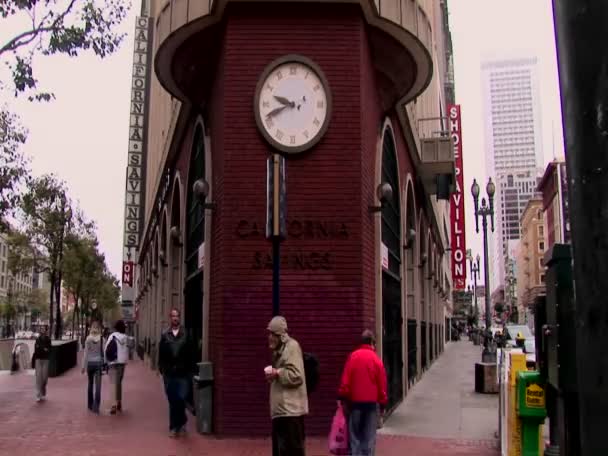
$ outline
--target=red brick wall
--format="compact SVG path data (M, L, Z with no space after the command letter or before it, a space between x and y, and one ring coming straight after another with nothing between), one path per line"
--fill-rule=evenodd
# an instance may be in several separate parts
M329 81L334 103L331 122L325 137L314 149L287 161L288 221L311 222L316 235L291 236L281 246L284 257L281 273L281 313L287 318L291 333L307 351L318 355L322 380L318 390L310 395L310 411L306 431L311 434L326 434L335 408L336 393L344 360L365 327L375 328L374 220L367 208L374 203L375 157L383 116L378 101L364 21L358 7L347 5L240 5L231 5L226 14L216 79L208 105L213 161L213 199L219 205L214 215L210 272L211 276L209 334L210 356L215 368L215 432L225 435L268 434L270 427L267 386L262 370L270 361L265 329L272 312L271 294L272 272L262 264L271 252L270 243L264 238L266 185L266 161L269 149L256 128L253 113L254 90L259 76L268 63L283 54L298 53L307 56L320 65ZM330 269L301 269L298 262L317 254L329 256ZM397 137L402 172L410 167L402 140ZM331 231L347 231L325 237L316 221Z
M362 328L361 316L363 309L360 250L361 238L358 222L361 203L359 176L361 167L359 126L360 116L358 51L363 23L358 11L352 8L319 8L312 15L309 8L273 6L274 15L243 5L229 9L225 27L223 58L216 90L222 85L223 96L216 94L210 116L213 141L215 198L219 205L214 226L210 329L211 358L216 364L216 431L221 434L256 434L269 432L268 388L261 371L269 362L265 328L271 316L271 269L254 269L256 253L270 254L270 243L263 238L265 218L265 179L268 148L255 127L252 108L255 84L266 64L282 54L300 53L310 57L322 67L329 81L334 99L332 122L324 140L314 150L287 163L288 220L345 223L348 234L347 240L289 239L282 244L282 253L292 256L317 252L331 254L332 269L313 271L283 267L281 281L281 312L288 320L291 334L300 341L304 349L317 354L321 365L321 386L310 398L309 431L326 433L334 404L339 375L345 357ZM241 220L248 224L238 232L248 236L240 237L236 230ZM258 227L260 235L251 234L254 222Z
M361 99L361 112L366 114L361 118L361 137L362 165L360 172L363 203L359 209L362 227L362 251L361 272L363 279L363 292L366 302L371 304L364 309L364 325L376 332L376 315L375 311L376 289L376 251L375 218L380 216L369 212L368 207L377 205L376 190L377 158L379 143L382 132L383 115L381 110L379 97L376 90L375 74L373 69L371 51L367 41L366 30L362 27L361 32L362 51L360 57L361 79L360 95Z
M226 422L224 412L225 398L228 394L221 395L225 387L234 388L233 384L225 377L222 367L224 362L224 347L230 347L229 340L238 340L238 334L227 334L223 333L224 315L224 284L229 279L230 263L226 261L225 253L228 249L225 242L229 229L223 220L231 212L223 205L226 200L224 182L227 165L224 159L224 139L223 132L225 125L225 117L223 113L224 98L226 94L226 85L222 76L225 70L225 43L222 43L222 50L217 69L217 77L211 94L208 124L211 135L212 174L213 186L212 192L213 198L218 204L218 208L213 217L210 263L210 271L204 272L210 274L209 308L209 358L214 364L214 420L215 432L225 432ZM248 382L244 379L240 379L244 390Z

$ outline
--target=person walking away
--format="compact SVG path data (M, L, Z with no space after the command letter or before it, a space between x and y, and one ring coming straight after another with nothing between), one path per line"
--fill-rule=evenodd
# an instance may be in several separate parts
M36 401L39 402L46 400L46 393L48 378L49 364L49 360L51 348L51 340L47 333L49 328L46 326L42 326L40 330L40 334L35 343L33 358L33 362L35 370L36 392Z
M82 375L86 370L88 377L87 399L88 409L94 413L99 414L100 403L101 399L101 384L102 370L104 362L103 349L103 340L101 334L100 322L94 321L91 326L90 332L85 341L85 347L83 351L82 366Z
M105 360L108 364L109 368L109 374L113 388L113 393L114 405L111 407L110 414L114 415L122 411L122 384L126 366L128 359L129 346L133 344L133 339L126 335L126 326L123 320L118 320L114 327L115 331L109 336L105 346L104 352Z
M387 395L387 381L386 372L382 361L375 352L375 338L371 330L364 330L361 337L361 345L350 354L346 362L342 375L338 396L341 401L346 412L348 423L350 454L354 456L373 456L375 449L376 433L380 417L378 413L383 414L388 400Z
M191 387L192 377L192 371L195 364L193 347L190 339L183 328L181 327L179 310L173 308L170 313L170 327L162 333L159 345L159 370L163 378L165 390L169 405L169 425L170 437L174 438L181 434L185 434L187 421L186 408L186 401Z
M275 316L268 325L268 344L272 354L272 365L265 367L265 376L270 385L270 411L272 422L272 438L273 456L305 456L305 439L304 416L308 414L308 403L303 356L299 343L288 335L287 321L281 316Z

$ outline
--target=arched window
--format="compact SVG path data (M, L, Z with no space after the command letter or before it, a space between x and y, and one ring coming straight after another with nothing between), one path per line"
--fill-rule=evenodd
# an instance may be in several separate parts
M199 249L205 241L205 212L202 201L193 193L193 183L200 179L205 179L206 175L205 150L205 140L202 126L198 124L194 132L188 176L186 206L186 272L184 312L184 323L187 331L196 344L196 351L195 356L197 361L202 360L203 328L203 269L199 265Z
M381 213L381 237L383 245L388 251L388 268L383 268L382 279L383 335L383 358L387 373L388 383L389 409L400 403L403 396L403 347L402 328L401 267L402 245L401 236L400 194L399 175L393 131L387 126L384 131L382 149L382 166L381 181L390 184L393 190L393 198L385 203Z
M187 194L186 233L186 277L188 278L198 271L198 248L204 241L204 211L199 199L193 195L193 185L196 180L205 178L205 152L203 130L199 124L195 131L189 170Z
M428 304L427 283L426 277L427 273L428 256L427 231L424 222L420 221L419 237L420 241L419 250L419 269L418 273L419 283L419 302L418 315L420 322L420 363L421 373L427 368L427 324L426 309Z
M407 327L407 345L408 351L407 356L408 378L408 384L412 385L416 379L417 375L417 353L418 347L417 340L418 314L416 306L415 283L416 255L417 250L416 231L417 224L416 219L416 209L414 201L414 196L413 185L410 183L407 188L406 195L406 222L405 243L407 249L405 253L406 270L406 279Z

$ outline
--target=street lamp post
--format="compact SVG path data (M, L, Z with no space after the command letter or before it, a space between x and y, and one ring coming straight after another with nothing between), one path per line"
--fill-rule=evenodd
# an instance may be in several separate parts
M471 275L473 279L474 306L474 310L473 315L477 315L477 304L478 306L477 297L477 279L479 278L480 268L480 257L478 253L474 262L472 255L469 258Z
M488 225L487 218L490 217L490 226L493 233L494 229L494 203L495 185L490 178L487 184L486 189L488 200L486 203L486 198L482 198L480 207L479 203L480 187L474 178L471 190L474 202L476 231L479 234L479 215L482 219L484 255L485 285L485 293L486 297L485 304L485 309L486 337L484 337L484 348L482 354L482 362L487 363L496 363L496 352L495 348L491 342L492 333L491 332L491 304L489 280L488 247Z

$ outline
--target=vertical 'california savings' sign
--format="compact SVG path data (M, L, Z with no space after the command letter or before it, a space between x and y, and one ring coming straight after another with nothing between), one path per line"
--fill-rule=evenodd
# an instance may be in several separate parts
M449 126L454 148L455 165L456 191L452 195L450 201L451 225L451 245L453 289L458 290L465 289L466 283L466 263L465 222L463 183L462 133L461 128L461 116L460 105L448 105L449 121Z

